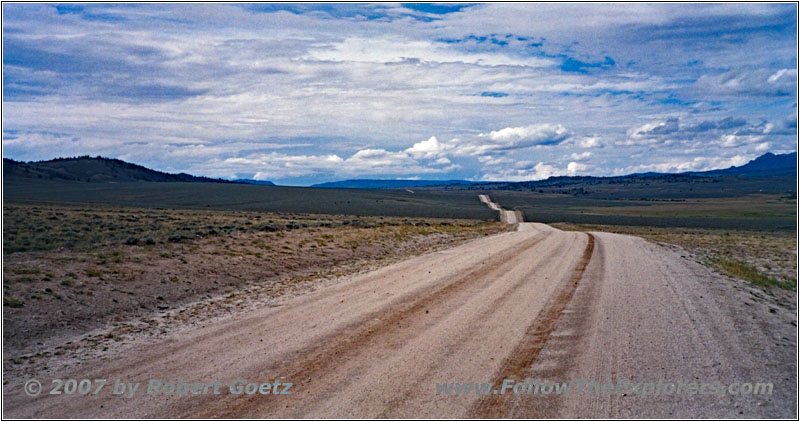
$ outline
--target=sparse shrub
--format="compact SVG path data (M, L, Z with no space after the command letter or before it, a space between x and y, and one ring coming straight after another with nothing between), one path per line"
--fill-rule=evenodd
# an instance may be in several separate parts
M279 230L279 227L275 225L271 224L261 224L256 226L255 225L255 230L265 232L275 232Z
M85 270L85 274L90 277L99 277L102 275L102 271L101 271L97 269L89 268Z
M3 297L3 306L7 306L13 308L19 308L24 306L24 301L18 298L13 296L8 296L10 297Z
M23 275L21 274L37 274L41 271L40 270L36 268L16 268L11 271L15 274Z

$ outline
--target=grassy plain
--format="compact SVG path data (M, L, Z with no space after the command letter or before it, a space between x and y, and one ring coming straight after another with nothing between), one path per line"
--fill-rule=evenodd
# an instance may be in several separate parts
M34 180L16 180L4 184L4 200L16 203L43 204L110 205L143 208L160 208L233 211L253 211L275 213L292 213L367 216L384 216L497 220L497 213L490 210L477 199L477 194L461 195L443 195L436 191L412 190L400 190L334 189L211 183L153 183L139 182L117 183L45 182Z
M707 198L676 198L660 200L624 200L596 199L559 194L544 194L532 192L490 191L491 197L505 208L522 211L526 221L535 221L547 223L561 223L652 227L669 228L715 229L794 232L796 228L796 199L794 195L780 194L766 195L758 194L735 197Z
M185 209L145 208L83 204L79 205L38 204L5 202L3 209L3 308L5 365L30 369L46 365L47 357L58 353L79 358L83 345L100 351L111 343L125 342L140 334L159 335L170 332L171 327L198 324L210 317L242 309L254 303L265 303L315 288L337 278L410 256L509 229L498 221L398 217L350 216Z

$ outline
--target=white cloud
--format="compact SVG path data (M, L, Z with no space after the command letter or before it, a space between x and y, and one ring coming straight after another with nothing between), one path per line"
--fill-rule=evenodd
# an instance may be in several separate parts
M782 69L771 75L768 79L768 83L775 83L784 77L788 79L796 80L797 76L797 69Z
M627 145L642 145L653 144L661 142L661 136L675 133L679 131L679 124L677 118L670 118L663 121L657 121L649 123L633 128L628 131L627 138L624 144Z
M522 181L541 180L556 176L574 176L589 169L588 165L575 162L571 162L564 168L559 168L551 164L540 162L534 165L528 161L522 161L514 162L508 159L501 159L488 162L491 168L483 175L482 180L493 181Z
M589 167L588 165L580 163L574 162L570 162L567 167L567 174L571 176L573 176L580 172L586 171Z
M545 124L536 124L522 127L509 127L487 133L482 133L475 137L460 139L453 139L447 143L446 149L455 155L466 156L480 156L522 149L540 145L556 145L571 136L565 127L561 125Z
M586 160L592 157L592 152L586 151L585 152L579 153L572 153L569 157L570 159L575 160Z
M654 163L637 165L614 169L614 173L619 175L632 173L651 172L670 173L696 171L702 171L725 168L743 165L750 160L746 157L738 154L728 157L695 157L690 159L682 158L673 158Z
M345 62L356 62L387 63L400 62L408 60L416 60L433 63L461 63L485 66L515 66L538 67L550 66L555 64L554 60L536 57L513 57L502 53L486 52L480 54L463 52L452 48L446 44L420 40L384 36L373 38L351 37L332 45L324 44L312 49L304 58L310 60Z
M464 171L449 176L466 178L513 169L507 176L525 178L569 173L568 162L585 163L581 150L615 144L591 156L592 166L593 175L625 165L648 165L654 157L679 166L691 155L796 150L796 9L791 5L769 4L641 4L635 5L477 4L455 13L434 16L391 5L277 5L278 12L231 4L142 5L134 10L120 5L83 5L83 10L61 15L52 4L11 4L3 7L4 43L4 156L19 159L39 159L82 154L116 156L158 169L226 176L236 173L274 178L319 175L314 181L351 175L440 174L463 165ZM731 127L744 118L764 122ZM92 15L120 17L115 21L91 19ZM253 163L224 161L237 158L254 159ZM177 17L182 25L162 28ZM45 57L49 60L19 60L25 57ZM775 31L746 30L769 26Z
M396 166L411 165L417 164L412 157L402 152L391 152L381 149L364 149L357 152L352 156L344 161L345 163L354 165L360 168L369 168L382 167L391 168Z
M411 147L404 151L415 158L434 158L439 156L444 152L445 146L439 142L435 136L431 136L428 140L421 141L416 143Z
M579 138L575 140L575 145L576 145L582 148L593 148L598 147L602 145L600 139L597 137L582 137L584 138Z
M697 81L698 88L703 91L719 95L758 96L773 96L790 95L796 92L797 69L788 69L784 68L776 71L770 71L766 69L761 69L753 71L731 71L717 75L703 75Z
M764 138L763 136L755 135L724 135L720 137L718 142L720 146L727 148L732 148L761 142Z
M540 124L536 124L522 127L509 127L499 130L490 132L488 137L499 144L512 146L521 145L533 145L549 143L557 143L565 139L569 136L567 130L562 125Z

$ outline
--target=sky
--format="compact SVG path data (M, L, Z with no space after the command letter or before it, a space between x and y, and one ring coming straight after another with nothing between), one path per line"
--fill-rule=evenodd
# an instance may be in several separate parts
M766 152L785 153L797 150L797 4L707 4L418 4L3 4L2 8L3 86L3 157L28 161L82 155L113 157L163 171L227 178L249 178L296 186L352 178L454 179L523 181L562 175L608 176L650 171L667 172L696 171L740 165Z

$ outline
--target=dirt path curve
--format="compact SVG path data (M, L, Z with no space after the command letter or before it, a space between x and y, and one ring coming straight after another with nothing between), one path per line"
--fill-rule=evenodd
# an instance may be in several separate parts
M502 209L497 203L492 202L488 195L482 194L478 195L481 202L485 203L490 209L498 211L500 213L501 221L510 224L516 224L520 222L520 219L514 211L506 210Z
M517 231L486 237L449 249L412 258L255 312L189 332L177 338L128 350L117 357L76 368L71 373L57 374L61 378L122 380L143 383L133 398L111 395L112 384L95 396L40 395L34 399L23 394L21 385L4 384L4 417L130 417L258 417L393 418L416 417L535 417L550 416L629 417L794 417L796 410L793 313L769 303L681 258L680 254L636 238L599 233L563 232L542 224L520 223ZM582 378L614 382L621 378L643 381L773 381L775 393L768 397L663 397L565 396L557 399L537 396L436 395L436 382L494 382L498 388L504 378L523 379L528 377L568 381ZM149 379L194 382L221 381L220 395L145 395ZM293 383L289 395L231 395L226 388L235 378L262 383L278 380ZM37 377L47 386L55 375Z

